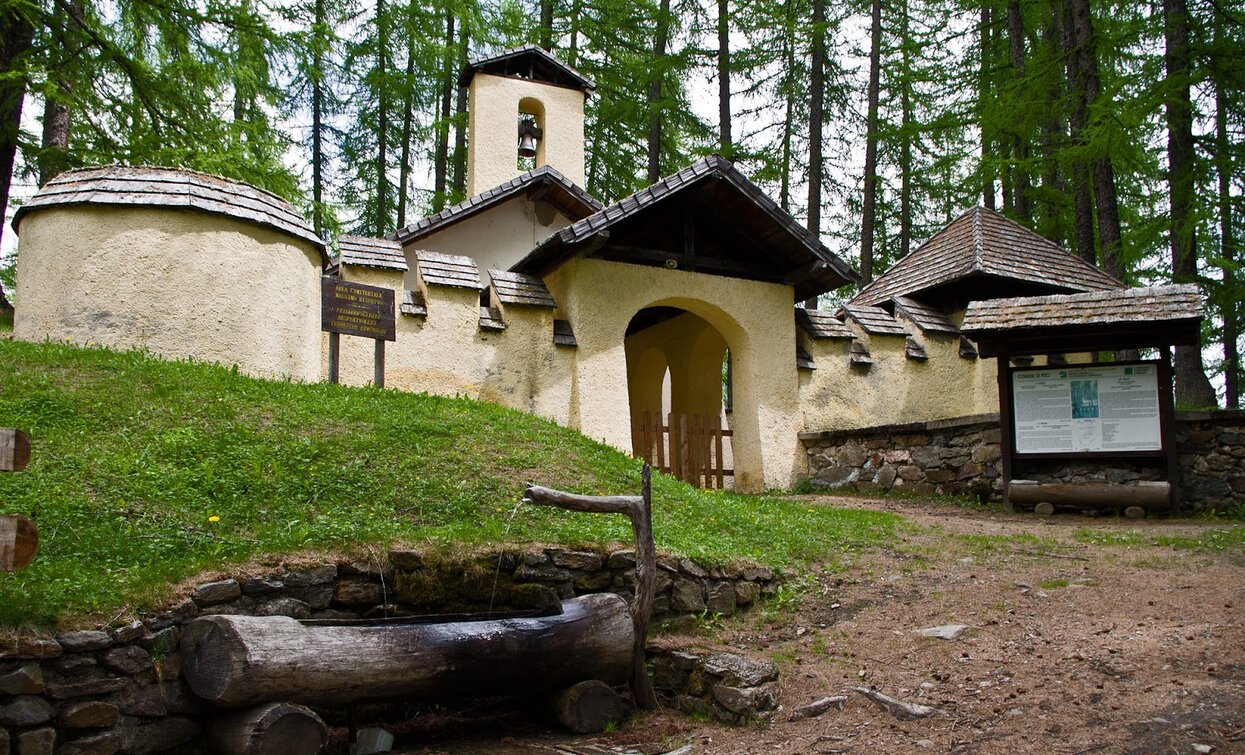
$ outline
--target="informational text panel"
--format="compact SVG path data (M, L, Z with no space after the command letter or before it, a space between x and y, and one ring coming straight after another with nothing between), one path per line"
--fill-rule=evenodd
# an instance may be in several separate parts
M1157 366L1153 364L1135 365L1093 365L1012 372L1012 380L1016 453L1023 454L1095 452L1108 453L1161 450Z

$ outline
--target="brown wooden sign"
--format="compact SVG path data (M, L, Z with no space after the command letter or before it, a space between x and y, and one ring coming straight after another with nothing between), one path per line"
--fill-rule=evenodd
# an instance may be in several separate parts
M38 545L38 533L35 524L25 517L17 515L0 516L0 571L12 572L26 568L33 561Z
M31 452L31 443L27 434L19 430L11 428L0 428L0 471L7 472L21 472L29 463Z
M395 296L393 290L350 282L335 278L322 278L322 331L389 341L396 341Z

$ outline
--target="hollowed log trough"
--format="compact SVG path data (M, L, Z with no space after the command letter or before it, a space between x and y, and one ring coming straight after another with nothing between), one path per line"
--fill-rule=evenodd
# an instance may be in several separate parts
M561 613L547 616L428 623L387 620L378 624L354 623L312 626L291 618L216 615L198 618L190 624L180 645L183 677L196 695L216 705L234 707L277 701L336 707L360 702L386 700L434 701L454 698L552 693L593 678L612 685L627 684L633 669L634 626L626 602L615 594L594 594L563 601Z

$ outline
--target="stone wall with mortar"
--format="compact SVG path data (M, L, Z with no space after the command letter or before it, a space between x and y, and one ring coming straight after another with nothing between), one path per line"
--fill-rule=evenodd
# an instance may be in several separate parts
M1002 498L1000 434L997 415L987 414L935 421L827 432L800 434L808 459L807 473L813 487L830 489L848 486L864 492L910 492L916 494L972 495L982 500ZM1245 503L1245 411L1177 412L1176 438L1181 475L1182 504L1186 510L1227 510ZM1166 478L1162 459L1136 461L1114 460L1018 460L1013 477L1041 482L1108 482L1125 485Z
M0 755L102 755L161 752L196 740L211 722L212 708L195 697L181 676L179 646L182 630L197 616L213 614L282 615L297 618L368 618L463 610L538 608L583 593L608 591L632 598L635 562L633 550L602 552L549 548L491 552L448 559L408 550L391 551L388 566L356 562L310 564L261 574L242 574L197 585L186 599L155 615L97 630L67 632L52 638L25 634L0 640ZM707 569L690 560L659 557L655 617L706 612L729 615L776 589L776 574L766 567L752 566Z

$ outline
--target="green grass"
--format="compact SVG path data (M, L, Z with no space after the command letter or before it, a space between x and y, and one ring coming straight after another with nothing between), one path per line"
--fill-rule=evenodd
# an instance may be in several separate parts
M1218 553L1226 553L1245 556L1245 526L1228 526L1203 529L1195 534L1172 535L1160 534L1148 534L1136 530L1120 531L1098 530L1087 528L1078 529L1074 534L1075 539L1086 544L1129 547L1144 546L1166 547L1181 550L1191 550Z
M49 625L149 608L168 596L172 584L198 572L269 555L300 551L365 550L400 541L428 549L455 549L465 545L542 542L579 546L632 541L626 520L539 507L518 509L525 481L587 494L638 494L640 462L565 428L529 415L470 400L380 390L250 379L216 366L155 360L144 354L0 340L0 426L19 427L32 435L33 459L25 473L0 475L0 513L29 515L40 528L39 553L30 569L0 576L0 624ZM821 560L889 540L899 518L880 513L811 506L769 497L698 491L663 475L654 475L654 525L659 548L720 565L741 557L783 568Z

